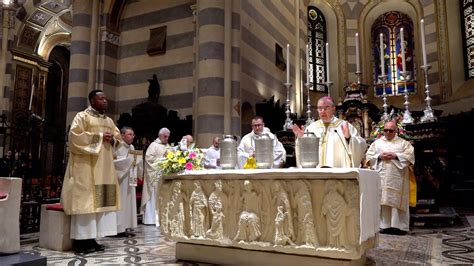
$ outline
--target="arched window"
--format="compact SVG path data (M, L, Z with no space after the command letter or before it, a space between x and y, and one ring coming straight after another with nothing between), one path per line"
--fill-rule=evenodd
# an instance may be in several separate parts
M326 21L321 11L313 6L308 6L307 12L308 18L308 38L309 60L308 81L313 83L313 90L321 92L327 92L327 88L324 83L326 79L325 54L325 44L327 39L326 34Z
M462 37L463 35L463 43L464 53L463 51L464 58L464 62L465 76L467 80L474 77L474 0L465 0L460 2L461 10L462 26L463 32Z
M387 76L387 82L385 90L387 95L399 95L404 93L405 85L409 93L416 93L416 68L413 50L414 52L413 22L408 16L400 12L391 11L381 15L374 23L371 30L372 42L372 47L374 62L374 72L375 96L381 96L383 93L383 86L380 81L381 69L381 54L384 54L385 72ZM406 66L407 75L406 83L401 74L402 70L402 62L400 28L404 29L405 56ZM383 52L380 51L380 34L383 33Z

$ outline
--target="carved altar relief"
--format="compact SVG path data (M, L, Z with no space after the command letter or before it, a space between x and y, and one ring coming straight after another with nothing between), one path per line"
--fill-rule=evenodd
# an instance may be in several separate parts
M251 175L249 179L233 179L216 173L215 177L207 176L201 179L177 176L173 179L163 180L159 187L159 207L162 231L165 236L177 241L215 246L232 246L246 249L271 251L347 259L358 257L365 250L360 241L361 231L359 214L361 201L358 182L356 178L338 179L324 176L320 178L306 179L300 177L282 178L260 178Z
M293 221L292 212L289 199L288 194L282 187L280 181L274 181L273 186L274 194L274 200L276 208L275 222L275 226L274 245L284 245L289 244L294 245L294 242L292 240L294 237Z
M298 181L296 195L295 193L296 207L297 223L298 233L297 244L310 247L317 247L319 244L315 229L315 225L314 221L312 200L307 186L304 181Z
M190 197L189 203L190 215L190 232L192 237L204 238L206 235L207 225L206 227L206 222L208 210L208 205L207 198L204 193L202 188L200 182L196 180L193 184L195 188Z
M260 199L258 194L252 189L252 183L248 180L244 180L244 191L242 195L241 200L243 203L243 209L240 215L238 225L238 230L234 239L236 241L254 242L261 236L262 232L261 233L260 220L258 214L260 207Z
M183 237L187 237L185 234L185 214L184 205L186 200L185 195L181 190L182 186L181 181L174 181L172 193L168 208L168 219L169 225L168 223L169 231L171 236L180 238Z
M224 225L225 219L224 210L227 205L227 197L223 190L223 185L221 180L214 181L215 190L211 194L208 201L209 203L209 208L211 212L212 218L211 226L207 232L206 236L212 239L222 239L226 237L224 231Z
M325 186L325 195L322 206L321 213L326 218L327 242L327 246L334 248L350 248L347 239L347 234L346 217L352 214L351 210L342 195L344 194L343 188L343 184L341 181L333 180L327 180Z

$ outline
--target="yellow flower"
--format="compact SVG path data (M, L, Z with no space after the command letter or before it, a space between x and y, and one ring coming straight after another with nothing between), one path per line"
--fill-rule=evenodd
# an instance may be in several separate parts
M178 163L181 165L185 164L186 163L186 159L182 157L178 159Z
M167 155L167 159L172 159L174 155L173 152L168 152Z

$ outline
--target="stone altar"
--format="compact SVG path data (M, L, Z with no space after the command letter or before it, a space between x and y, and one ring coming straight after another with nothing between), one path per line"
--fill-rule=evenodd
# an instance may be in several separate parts
M159 186L157 205L162 233L168 238L177 242L177 259L192 259L212 263L228 263L220 260L216 253L223 248L231 248L230 253L251 254L255 251L260 252L255 256L261 258L274 256L276 251L281 255L302 256L308 259L318 258L326 263L342 262L346 264L357 261L363 263L365 252L375 246L379 223L379 175L373 170L348 168L323 169L319 168L305 169L290 168L286 169L209 170L190 171L185 174L162 177ZM195 252L200 249L207 252ZM245 263L249 262L247 257Z

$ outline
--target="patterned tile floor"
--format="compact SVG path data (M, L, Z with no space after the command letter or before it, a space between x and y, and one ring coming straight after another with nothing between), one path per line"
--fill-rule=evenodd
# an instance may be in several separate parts
M422 264L440 265L453 264L474 264L474 216L466 217L468 224L462 228L454 228L431 230L413 230L406 236L396 236L379 234L379 245L367 253L367 265ZM98 242L106 246L106 251L89 254L85 256L78 256L71 252L61 252L53 251L39 247L36 234L29 236L30 240L24 239L21 247L22 251L47 257L48 265L91 265L106 264L110 265L125 264L181 265L204 265L190 262L177 261L175 257L175 243L165 240L161 235L156 227L141 225L135 229L136 236L127 238L113 238L109 237L98 239Z

